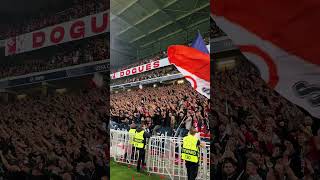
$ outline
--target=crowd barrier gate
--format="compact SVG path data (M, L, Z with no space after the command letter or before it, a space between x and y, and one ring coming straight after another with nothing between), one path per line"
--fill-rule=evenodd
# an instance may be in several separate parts
M146 147L146 164L145 168L147 172L166 176L173 180L187 180L187 175L185 166L185 162L180 158L181 156L182 138L173 137L165 136L153 136L147 140ZM135 149L129 142L129 134L127 131L115 130L110 130L110 140L111 144L110 151L110 155L114 160L115 162L122 163L134 166L136 165L138 160L139 154ZM199 167L197 179L206 180L210 180L210 144L207 142L205 148L200 149Z

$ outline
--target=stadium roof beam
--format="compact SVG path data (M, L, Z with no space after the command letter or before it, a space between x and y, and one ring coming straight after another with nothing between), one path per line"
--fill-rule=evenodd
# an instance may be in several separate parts
M201 6L201 7L194 9L191 11L182 16L181 16L178 18L174 20L178 21L182 19L195 13L195 12L207 7L207 5L208 7L210 3L206 3L206 4ZM149 32L150 35L150 32L155 32L162 29L167 26L175 22L170 22L172 23L168 23L157 28ZM138 37L131 41L129 42L132 43L133 43L142 38L147 35L143 35L139 37Z
M206 0L197 0L188 2L184 0L111 0L111 15L110 20L112 25L110 31L114 32L115 37L111 38L115 41L121 41L122 47L125 44L136 48L129 49L131 54L137 56L137 59L129 60L127 56L119 54L117 62L113 61L113 68L136 61L139 59L155 54L161 51L168 44L188 41L193 37L194 33L198 28L202 32L206 32L209 31L209 26L208 29L204 19L208 20L208 15L210 10L209 2ZM194 23L198 23L199 24L190 28ZM146 49L142 49L142 45ZM169 42L163 42L167 40Z
M131 7L132 6L140 0L135 0L129 3L128 4L127 6L122 9L116 14L113 14L115 15L111 17L110 21L111 21L116 17L120 15L125 11Z
M157 13L160 12L160 11L165 13L157 4L158 9L154 11L150 14L146 16L145 17L134 24L133 25L133 26L130 26L127 28L118 33L117 36L118 36L126 32L134 26L137 26L138 25L151 17ZM172 1L171 1L163 7L161 8L166 8L173 4L174 3L178 1L179 0L174 0ZM146 34L152 33L150 32Z
M178 30L169 34L158 39L145 44L140 47L143 48L149 45L161 40L171 36L182 31L181 29L179 30ZM205 19L202 20L192 24L186 28L190 28L202 23L203 22L208 21Z
M123 20L124 21L129 24L128 28L124 30L123 30L117 34L115 35L118 36L122 34L123 33L128 31L126 30L133 28L138 30L143 33L144 33L144 35L149 33L145 31L138 28L137 28L135 24L132 24L124 20L123 18L119 17L117 17Z
M110 48L110 50L120 53L129 57L136 57L130 53L126 52L128 51L119 50L115 48Z
M187 31L187 30L182 24L178 22L176 18L174 18L168 13L164 10L162 10L166 8L165 6L163 9L159 9L168 16L171 20L172 21L178 25L179 27L185 31ZM195 8L199 0L197 0L194 5ZM150 33L152 33L151 31Z

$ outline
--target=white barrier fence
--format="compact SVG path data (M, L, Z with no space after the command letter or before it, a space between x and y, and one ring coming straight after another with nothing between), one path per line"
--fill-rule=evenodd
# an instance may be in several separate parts
M147 172L156 174L160 174L168 177L172 180L187 180L187 174L185 166L185 162L180 158L181 156L182 138L171 137L165 136L153 136L147 141L146 146L146 167ZM129 133L125 131L114 130L110 130L111 147L110 152L111 157L113 157L116 162L124 163L130 165L136 165L139 156L139 152L135 150L129 142ZM210 180L210 145L208 142L204 148L200 149L199 167L197 179L206 180Z

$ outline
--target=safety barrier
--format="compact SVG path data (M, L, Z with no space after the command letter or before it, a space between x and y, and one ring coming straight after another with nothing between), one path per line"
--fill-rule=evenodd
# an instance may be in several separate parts
M152 136L148 141L146 145L146 170L151 173L163 175L168 177L172 180L183 180L187 179L187 174L185 166L185 162L180 158L181 156L182 138L171 137L165 136ZM111 156L116 162L123 163L130 165L136 165L139 156L139 152L129 143L129 133L125 131L115 130L110 130L111 146L110 152ZM199 167L197 179L208 180L210 179L210 145L208 142L205 147L200 149Z

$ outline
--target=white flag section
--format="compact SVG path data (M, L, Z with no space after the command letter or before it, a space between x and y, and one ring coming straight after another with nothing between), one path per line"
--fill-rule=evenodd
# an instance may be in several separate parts
M198 77L184 69L179 67L180 66L175 66L179 72L180 72L184 75L185 79L189 81L194 89L209 99L210 99L210 82L209 82Z
M312 63L285 50L279 47L267 40L260 37L237 24L221 16L213 16L213 18L217 24L233 41L237 45L247 58L250 61L257 66L260 71L262 78L281 95L292 102L302 107L315 117L320 118L320 66L314 63Z

